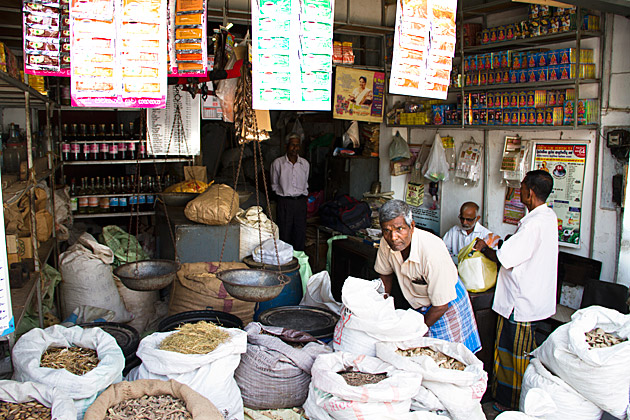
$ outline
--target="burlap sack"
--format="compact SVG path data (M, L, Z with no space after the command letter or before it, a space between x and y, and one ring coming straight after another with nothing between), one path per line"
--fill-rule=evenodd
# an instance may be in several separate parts
M204 262L200 263L183 263L172 286L168 316L188 311L212 309L232 314L240 318L245 326L252 321L255 308L255 302L247 302L236 299L229 295L225 289L222 282L213 275L195 276L195 274L209 273L218 265L220 270L247 268L245 264L237 262L225 262L219 263Z
M210 187L203 193L191 201L186 205L184 213L187 218L194 222L210 225L225 225L229 223L236 214L239 204L239 199L237 194L230 186L223 184L218 184Z
M107 410L118 403L130 399L139 398L144 396L171 395L182 400L194 420L223 420L224 418L217 408L207 399L189 387L174 380L164 381L158 380L146 379L127 382L127 381L112 385L105 390L88 409L85 414L84 420L103 420L107 414Z

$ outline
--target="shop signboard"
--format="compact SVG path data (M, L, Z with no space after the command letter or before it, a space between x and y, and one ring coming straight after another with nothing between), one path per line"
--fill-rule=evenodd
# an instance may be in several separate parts
M537 142L534 147L533 169L538 169L546 171L553 177L554 184L553 189L546 203L554 210L558 218L558 225L559 245L568 247L579 248L581 241L581 223L583 195L583 188L585 173L588 143L584 142L552 143Z
M334 103L333 117L337 119L355 120L376 123L382 122L383 116L383 105L385 78L385 73L337 66L335 78Z

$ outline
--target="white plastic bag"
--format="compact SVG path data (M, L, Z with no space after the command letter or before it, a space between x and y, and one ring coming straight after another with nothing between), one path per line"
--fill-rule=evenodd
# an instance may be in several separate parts
M0 380L0 401L12 403L24 403L34 400L51 409L51 415L54 420L77 420L77 410L72 399L61 390L44 384L32 382L19 382L7 380Z
M557 409L556 405L549 394L540 388L532 388L526 397L521 396L521 411L507 411L502 413L495 418L498 420L538 420L551 418L547 416L555 413ZM572 417L560 417L564 420L573 419Z
M532 354L542 362L545 367L562 379L584 397L605 411L620 419L626 419L630 388L630 340L607 348L591 348L586 342L585 334L593 329L598 327L609 333L613 333L622 338L630 338L630 315L624 315L614 310L596 306L592 306L578 311L572 315L572 321L556 329Z
M276 224L269 219L263 211L262 207L258 206L253 206L246 210L246 211L239 209L235 217L240 226L240 233L239 256L240 260L251 255L255 248L261 245L261 239L263 242L274 237L278 240L279 236L279 230ZM278 264L274 262L274 265Z
M312 306L331 310L337 314L340 314L342 306L341 303L335 301L331 291L331 282L329 273L327 271L323 271L313 275L309 279L306 287L306 291L300 303L301 306Z
M240 363L241 354L246 352L247 344L247 333L238 329L225 329L231 335L229 340L221 344L212 352L205 354L185 354L158 349L163 339L176 332L156 333L146 337L141 341L136 354L142 360L142 364L127 375L128 380L146 379L175 380L188 386L210 400L221 412L227 420L243 420L243 404L240 391L234 378L234 371Z
M401 342L381 343L376 344L376 356L401 370L421 373L423 379L422 386L434 393L454 420L462 420L485 419L481 404L481 399L487 387L487 374L483 369L483 364L463 343L454 343L439 339L431 338L420 338ZM466 365L464 371L440 368L432 358L428 356L405 357L395 352L399 349L409 349L418 347L428 347L458 360Z
M345 420L381 420L387 415L403 415L409 412L412 397L417 394L422 378L418 373L406 372L396 369L391 365L376 358L342 352L337 352L330 354L319 355L311 369L312 379L309 389L309 394L304 406L305 412L311 419L322 420L332 419ZM378 383L361 386L349 386L337 372L349 370L375 374L382 373L387 373L387 378Z
M546 420L563 420L567 419L578 420L599 420L603 414L601 409L583 397L571 387L558 377L550 373L537 358L533 358L525 372L522 383L519 409L524 412L528 411L532 413L532 409L539 405L537 402L537 394L541 391L545 392L550 395L557 408L557 410L540 417ZM535 390L538 390L530 396L529 393Z
M352 277L347 277L342 289L342 300L344 305L340 319L335 327L333 343L333 348L337 351L344 351L356 354L364 354L370 356L376 356L375 343L382 341L403 341L424 336L428 330L422 314L411 309L407 310L396 310L394 306L394 300L392 296L386 298L377 290L383 286L380 280L370 281Z
M98 243L94 237L87 233L83 233L78 239L77 243L73 245L59 257L59 269L62 276L61 293L62 307L64 308L63 319L69 317L75 309L83 305L87 305L113 311L116 315L113 322L127 322L133 320L133 315L127 311L117 289L113 278L111 265L114 259L114 252L108 247Z
M85 411L102 391L110 385L122 381L122 372L125 362L124 356L115 339L109 334L97 327L86 329L77 326L68 328L59 325L55 325L43 330L38 328L32 330L23 335L16 343L12 351L12 358L14 369L13 379L21 382L30 381L47 385L58 389L73 399L78 413L78 420L82 419ZM40 366L40 360L43 353L50 347L70 347L75 346L93 349L97 351L99 359L98 365L92 370L81 376L75 375L64 369L56 369L44 368Z
M429 156L423 167L422 171L424 175L424 177L433 182L448 181L449 177L449 165L446 159L445 152L441 137L436 133L434 140Z
M287 264L291 262L293 258L293 246L281 240L271 238L264 241L262 245L255 248L252 254L252 257L256 262L261 263L278 266ZM277 247L277 253L276 250L276 245Z

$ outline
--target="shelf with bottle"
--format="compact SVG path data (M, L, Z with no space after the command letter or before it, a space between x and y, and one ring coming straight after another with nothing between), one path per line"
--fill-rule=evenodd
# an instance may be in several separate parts
M154 211L137 211L133 211L118 213L106 213L84 214L77 214L73 216L76 219L99 218L125 217L146 216L151 216L157 213Z
M138 183L135 175L116 177L112 176L104 177L81 177L77 183L76 178L72 178L70 185L71 209L72 213L77 214L127 213L136 208L140 211L149 212L153 211L156 194L163 188L161 176L141 176ZM164 184L170 185L176 182L167 174Z

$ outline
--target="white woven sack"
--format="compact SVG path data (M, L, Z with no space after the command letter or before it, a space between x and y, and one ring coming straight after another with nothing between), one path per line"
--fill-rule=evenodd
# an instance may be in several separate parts
M12 403L22 403L29 402L34 400L51 409L52 420L77 420L77 410L72 399L57 388L53 388L43 384L32 382L19 382L7 380L0 380L0 401Z
M308 394L308 387L311 381L311 368L318 355L331 352L330 348L323 342L310 342L301 348L296 348L286 343L276 335L281 335L284 329L280 327L265 326L253 321L244 328L248 335L247 352L242 355L240 363L235 372L234 377L240 389L245 407L256 409L275 409L302 406Z
M312 381L309 387L309 394L304 406L305 412L311 419L324 420L330 419L343 420L380 420L387 415L403 415L409 412L412 397L417 394L422 378L418 373L400 371L379 359L362 355L355 355L344 352L337 352L330 354L319 355L312 368ZM368 373L387 373L387 378L378 383L361 386L349 386L337 372L350 370Z
M592 306L573 313L571 322L557 328L532 354L541 361L546 368L562 379L584 397L605 411L622 420L627 419L630 386L630 340L607 348L591 348L586 342L585 334L593 329L598 327L609 333L613 333L622 338L630 338L630 315L624 315L614 310L596 306Z
M521 399L522 404L521 411L507 411L502 413L495 418L498 420L536 420L547 419L549 415L553 414L557 411L557 407L549 394L545 391L539 388L532 388L528 393L526 397ZM566 420L573 419L570 417L562 417Z
M603 413L601 409L591 402L587 400L560 378L552 374L543 365L538 359L534 358L530 362L526 370L522 380L519 410L526 412L526 404L530 399L528 394L535 389L543 390L551 397L558 410L540 417L546 420L563 420L567 419L578 420L599 420Z
M396 310L394 306L394 300L391 296L386 299L379 290L382 286L381 280L369 281L349 276L344 283L342 290L342 301L344 305L340 319L335 327L333 343L333 348L337 351L342 351L370 356L375 356L375 345L379 342L403 341L424 336L428 330L422 314L411 309L407 310Z
M429 390L425 387L421 385L419 390L412 400L411 407L411 411L430 411L439 412L446 411L446 409L442 403L433 392Z
M481 399L487 387L487 374L483 369L483 364L463 343L454 343L439 339L431 338L420 338L403 342L381 343L376 344L376 356L401 370L420 373L423 378L422 386L433 392L443 405L454 420L462 420L485 419L481 404ZM462 362L466 367L464 371L440 368L430 356L404 357L395 352L399 349L408 349L417 347L427 347L441 352Z
M12 358L14 369L13 379L22 382L30 381L56 388L73 399L77 410L79 420L83 418L85 411L102 391L109 386L122 380L122 372L125 362L124 356L115 339L98 327L86 329L77 326L69 328L56 325L43 330L38 328L32 330L23 335L17 342L12 351ZM56 369L44 368L40 366L40 360L43 353L50 347L70 347L75 346L93 349L97 351L99 359L97 367L81 376L75 375L64 369Z
M324 270L311 276L308 280L305 293L300 303L301 306L312 306L320 308L328 309L339 315L341 313L342 305L334 300L331 290L331 281L329 273Z
M94 237L88 233L83 233L75 244L59 256L59 268L62 278L60 293L64 310L63 319L67 319L77 307L85 305L111 310L116 314L114 322L128 322L133 319L133 315L127 311L117 289L113 278L111 265L114 260L114 252L108 247L98 243Z
M234 372L240 361L241 354L245 353L247 345L247 334L240 329L223 328L230 336L229 340L221 344L212 352L205 354L185 354L158 349L161 343L166 337L177 332L155 333L144 338L140 343L136 354L142 360L142 364L127 375L127 380L146 379L175 380L188 386L210 400L221 412L227 420L244 420L243 405L240 391L234 379Z
M251 255L254 250L268 239L272 238L279 239L279 230L277 225L269 219L260 206L252 206L245 211L240 208L234 219L239 223L240 229L239 260Z

